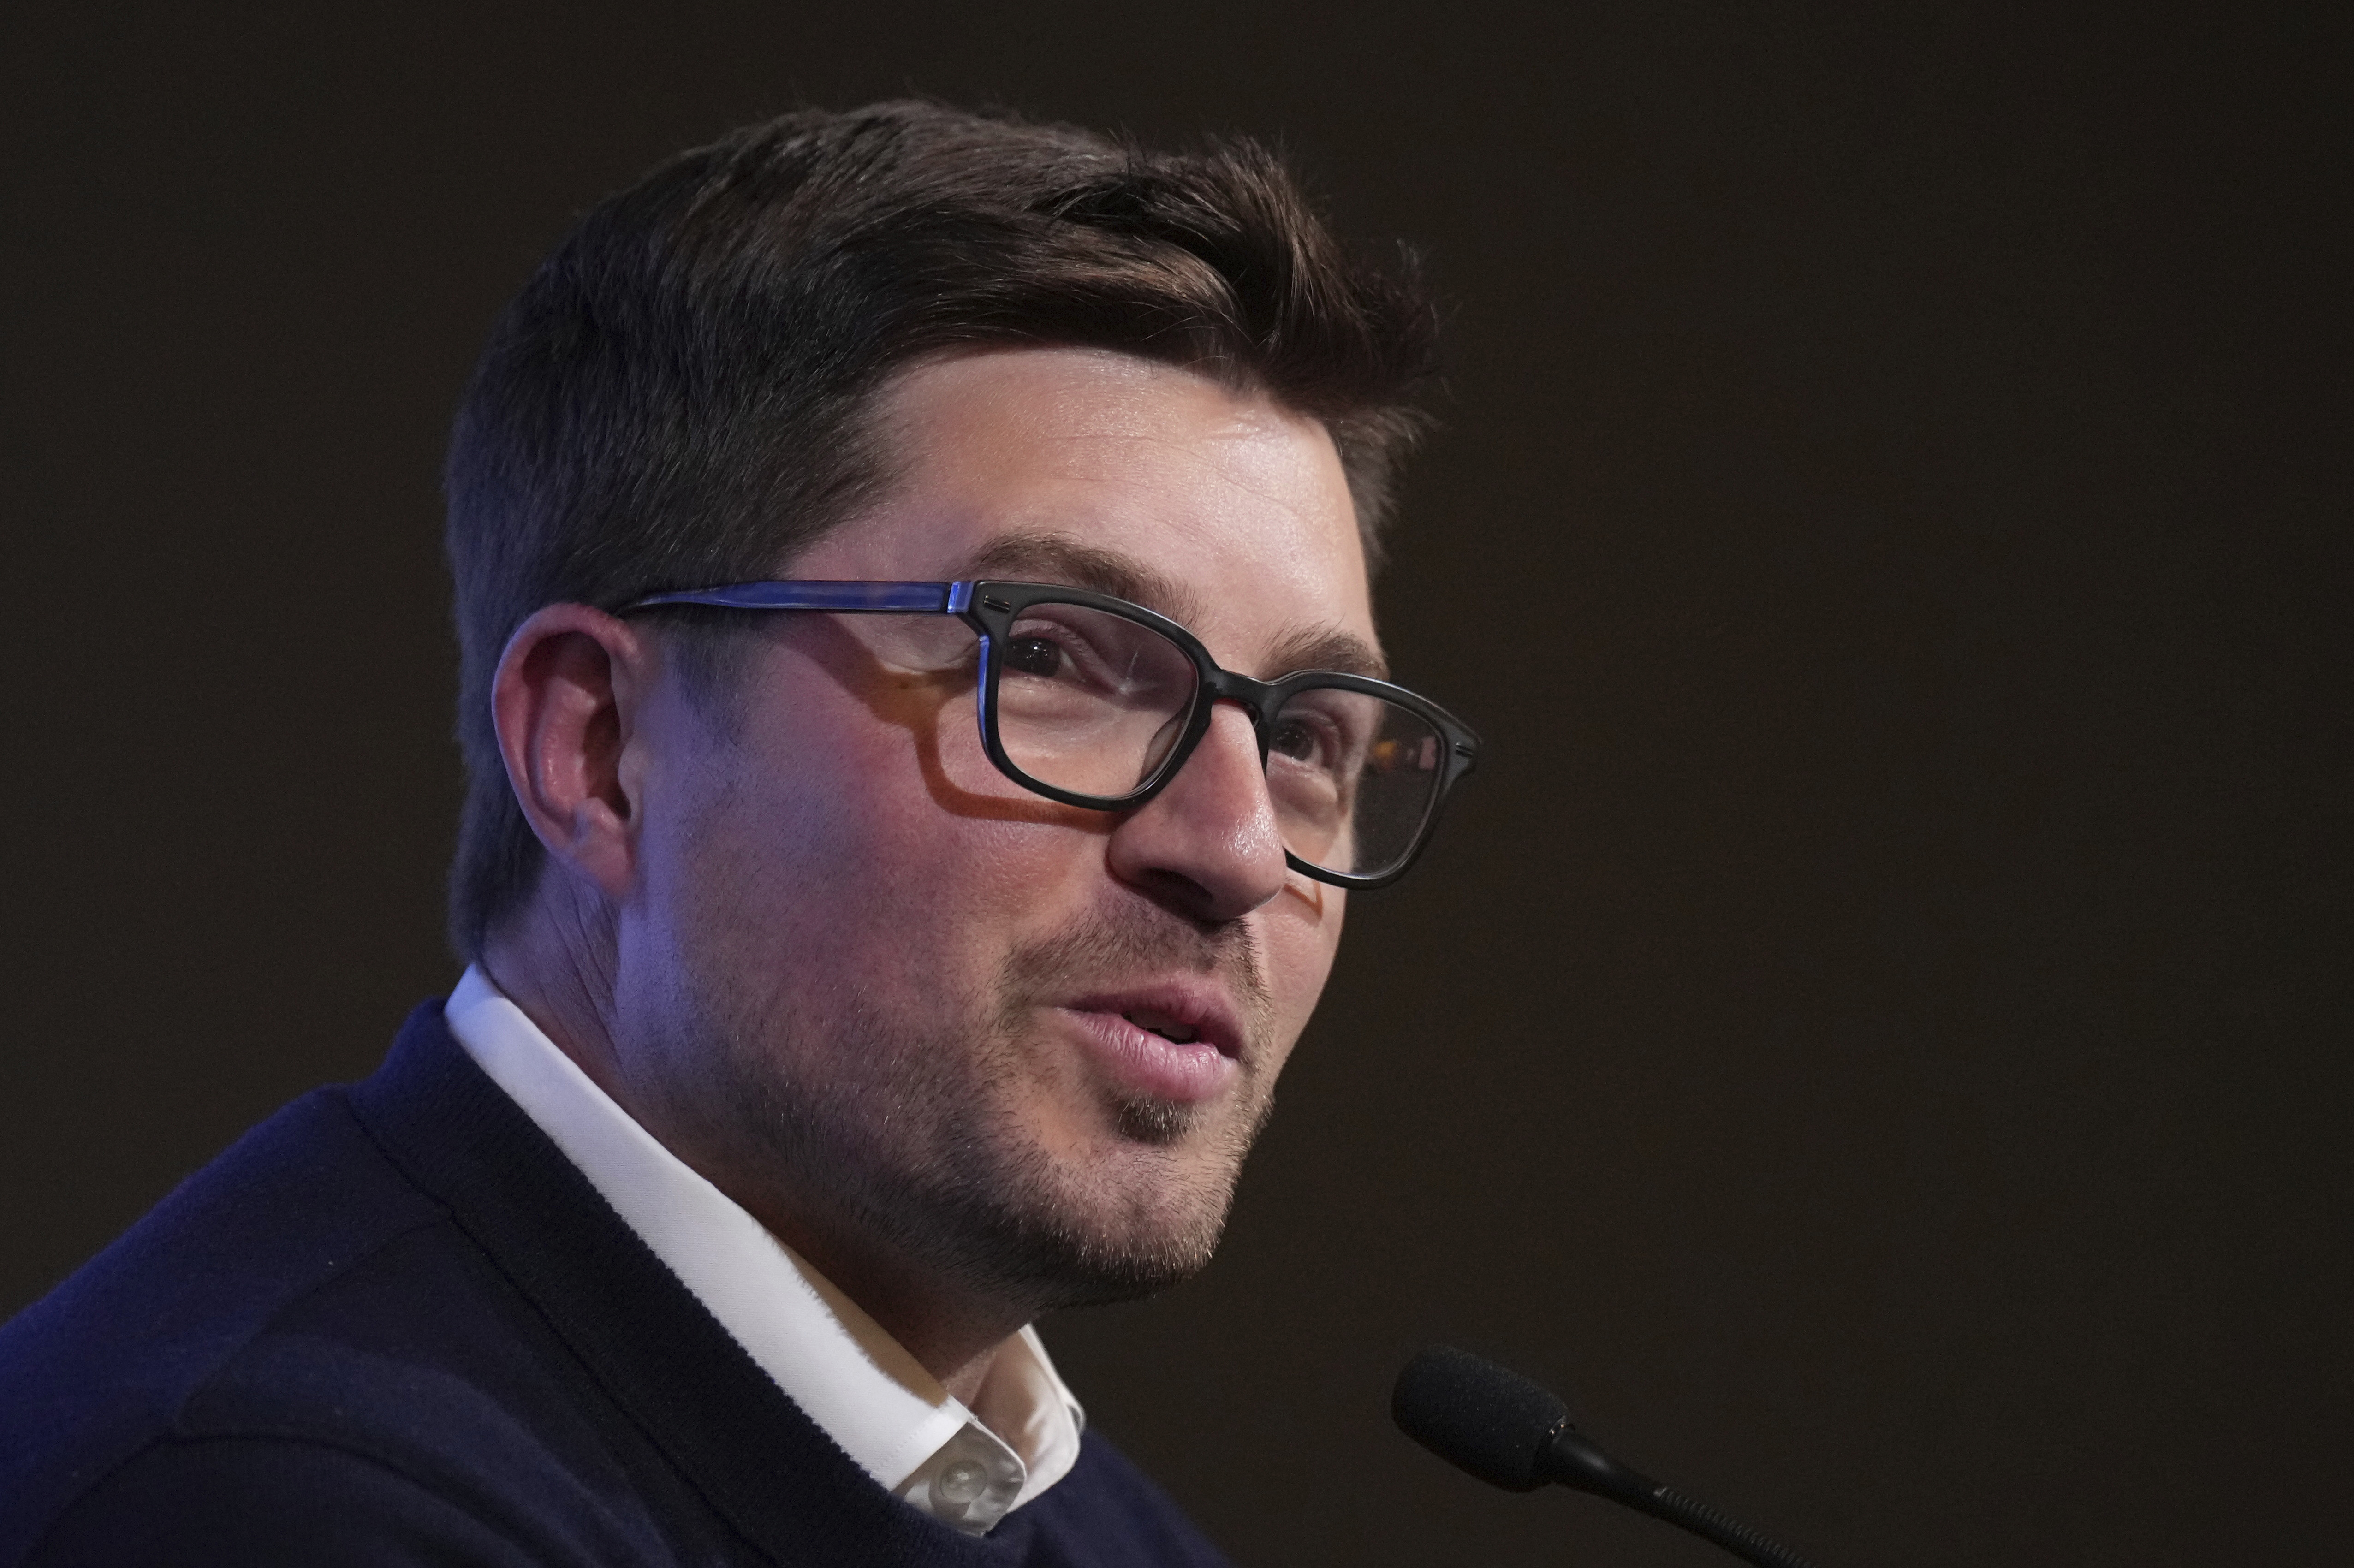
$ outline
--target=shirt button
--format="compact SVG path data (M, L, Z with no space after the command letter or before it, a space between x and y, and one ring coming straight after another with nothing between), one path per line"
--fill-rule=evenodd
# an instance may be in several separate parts
M960 1460L944 1467L936 1485L936 1493L942 1500L958 1505L969 1504L985 1489L987 1478L981 1467L969 1460Z

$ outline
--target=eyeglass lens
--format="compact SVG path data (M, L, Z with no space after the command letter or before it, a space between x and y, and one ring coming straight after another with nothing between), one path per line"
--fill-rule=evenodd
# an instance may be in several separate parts
M1032 604L1016 617L999 652L996 708L999 739L1010 760L1029 778L1056 789L1111 800L1135 793L1159 770L1183 733L1197 699L1199 672L1184 650L1149 626L1092 607L1048 601ZM1393 869L1413 850L1445 777L1446 744L1422 715L1373 694L1335 687L1308 687L1265 717L1267 780L1286 850L1320 870L1373 876Z

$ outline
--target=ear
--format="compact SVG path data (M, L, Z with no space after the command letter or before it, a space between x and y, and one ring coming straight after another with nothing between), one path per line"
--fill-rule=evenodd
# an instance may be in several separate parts
M550 855L595 885L609 899L620 897L633 879L641 803L633 798L634 770L622 765L650 674L650 649L624 621L586 605L557 604L539 609L514 631L504 652L491 689L493 715L507 777L525 819Z

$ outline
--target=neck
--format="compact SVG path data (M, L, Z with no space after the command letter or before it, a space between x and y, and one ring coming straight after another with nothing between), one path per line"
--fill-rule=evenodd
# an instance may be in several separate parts
M833 1227L810 1224L806 1210L784 1213L748 1206L758 1219L822 1277L855 1302L953 1396L970 1406L1005 1343L1035 1314L975 1298L970 1294L944 1287L934 1275L867 1244L864 1236L843 1237Z
M661 1092L656 1075L638 1071L616 1028L610 924L590 912L548 910L542 900L492 938L477 961L494 985L611 1100L672 1153L748 1213L876 1322L953 1396L970 1405L1005 1341L1038 1314L1031 1306L977 1292L902 1254L819 1192L802 1189L792 1174L768 1169L769 1162L733 1155L723 1139L703 1134L708 1121Z
M544 894L525 914L491 935L475 962L501 991L608 1097L642 1122L624 1077L609 1023L614 990L610 920L567 907L561 919Z

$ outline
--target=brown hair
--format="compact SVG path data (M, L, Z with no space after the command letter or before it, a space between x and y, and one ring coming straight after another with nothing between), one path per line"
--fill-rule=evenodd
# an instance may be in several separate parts
M469 779L451 886L451 941L467 959L530 892L544 856L506 782L488 698L496 662L517 624L546 603L580 602L611 609L649 592L768 576L872 494L885 475L862 418L885 378L917 357L965 345L1023 344L1107 347L1205 371L1322 421L1337 442L1371 560L1395 461L1420 425L1409 401L1433 370L1436 315L1410 265L1380 268L1341 249L1271 154L1244 140L1180 155L1143 152L1080 130L896 101L842 113L790 113L675 157L586 216L501 315L458 412L445 474L461 673L458 733Z

